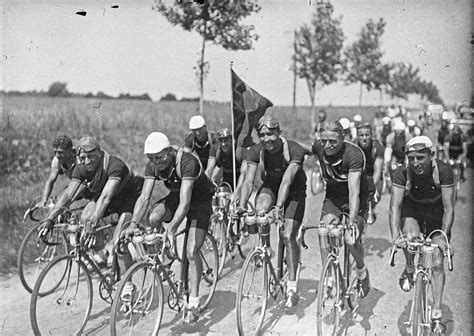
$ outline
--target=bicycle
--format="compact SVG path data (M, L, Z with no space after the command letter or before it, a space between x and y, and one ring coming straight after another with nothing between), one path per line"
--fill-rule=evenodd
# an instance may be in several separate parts
M218 275L221 276L226 263L227 256L229 255L233 260L238 253L244 260L249 252L253 247L254 243L252 237L245 230L245 226L241 224L240 218L235 218L230 215L231 197L232 197L230 184L223 182L217 188L213 201L213 213L211 217L211 223L209 231L216 241L219 258L219 266Z
M190 292L189 283L189 262L186 256L186 246L188 238L188 230L184 228L176 234L174 242L167 244L167 238L156 232L149 232L143 236L140 229L136 230L132 240L133 245L136 249L139 261L134 264L124 275L117 289L111 311L111 335L129 334L146 335L150 334L157 335L162 323L165 299L163 286L168 284L167 303L169 308L178 313L182 312L185 318L187 311L187 303ZM200 250L201 259L203 263L202 277L199 291L201 299L200 306L201 311L207 308L214 294L218 278L218 259L217 246L213 237L207 231L204 243ZM171 266L176 259L180 262L180 276L178 280L175 279L175 273ZM185 235L180 257L177 246L177 237ZM127 297L123 293L125 288L133 284L132 296Z
M430 328L431 316L431 307L429 303L429 297L432 293L432 275L434 264L434 257L435 251L438 245L431 243L431 236L436 232L440 232L444 237L447 243L448 240L444 232L440 230L434 230L426 239L419 237L414 240L410 240L404 235L398 238L392 247L390 258L390 264L393 268L394 264L394 258L398 248L402 248L402 246L406 246L409 253L414 254L417 258L415 261L416 269L413 276L414 282L414 290L409 319L405 324L409 326L411 331L411 335L431 335L431 329L428 333L426 329ZM451 249L449 242L446 256L448 256L448 270L453 271Z
M120 270L117 260L117 255L122 247L119 240L114 247L112 270L104 274L99 267L88 254L88 249L85 242L80 238L84 226L77 223L77 217L71 216L67 221L56 224L57 228L62 230L68 241L71 250L69 254L57 256L49 262L39 275L33 289L30 304L30 322L35 335L52 333L61 334L80 334L84 331L90 316L93 300L92 277L87 265L99 276L99 294L102 300L111 304L115 285L120 279ZM96 228L95 233L109 228L112 225ZM58 326L58 321L64 322Z
M47 240L52 244L46 244L38 235L45 226L41 221L45 216L46 212L54 206L54 200L50 199L48 203L44 205L38 203L28 208L23 216L22 225L28 220L36 223L27 233L21 243L17 259L18 273L20 280L24 288L30 293L39 274L44 267L57 255L64 255L68 253L70 249L65 238L62 231L56 225L48 234ZM61 215L56 218L56 223L60 223L64 218L68 218L73 213L80 211L84 207L69 209L65 208L61 210Z
M237 323L239 335L252 334L257 334L261 333L267 307L268 295L276 300L280 292L286 293L286 282L288 278L288 270L286 266L285 246L278 233L278 246L276 268L272 263L269 248L266 242L269 235L271 223L275 222L270 209L269 213L261 212L257 214L250 212L244 215L245 222L248 232L253 235L258 235L259 243L252 252L248 254L243 265L239 281L236 300L236 307ZM298 246L302 247L304 240L304 233L308 229L301 225L297 237ZM301 256L297 266L296 279L299 279L299 275L301 267ZM283 229L283 221L279 219L276 222L279 231ZM306 244L303 245L307 248Z
M329 252L325 264L321 273L318 287L317 308L317 334L323 336L337 334L340 320L346 301L349 308L353 311L358 307L358 303L360 296L354 269L355 267L355 262L349 250L345 244L345 233L347 229L355 240L353 224L348 223L349 218L348 213L344 212L339 217L339 223L332 225L321 225L317 226L322 248L329 248ZM342 269L340 263L340 250L344 248Z

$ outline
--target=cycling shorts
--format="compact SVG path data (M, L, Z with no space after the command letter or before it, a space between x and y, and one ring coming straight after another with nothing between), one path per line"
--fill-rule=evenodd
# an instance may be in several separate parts
M458 147L450 146L449 149L449 158L452 159L457 160L459 156L463 153L463 147Z
M417 221L420 228L420 231L428 235L434 230L442 228L442 221L444 213L444 207L441 200L434 203L420 203L416 202L409 197L405 197L403 201L401 212L402 223L404 223L404 218L412 218Z
M348 204L335 204L332 200L325 198L323 202L323 206L321 212L321 220L325 215L330 214L332 214L336 216L340 216L343 212L344 211L340 210L344 208L348 210L349 208ZM365 219L366 217L368 208L368 204L367 204L363 207L362 208L362 203L361 205L358 213L359 221L359 230L363 231L363 225L362 228L360 224L365 223L364 217Z
M187 228L194 227L207 231L210 223L210 219L212 212L212 206L210 202L195 201L190 204L188 212L186 215L187 220L186 225ZM154 208L160 204L164 204L166 209L170 211L173 217L179 205L179 192L171 192L165 197L161 199L154 204L152 208Z
M288 197L284 205L285 213L284 212L285 219L290 219L300 223L302 222L304 216L306 195L305 191L290 191ZM266 194L270 196L274 205L277 198L279 186L275 187L271 185L264 183L257 192L256 198L257 200L260 194Z

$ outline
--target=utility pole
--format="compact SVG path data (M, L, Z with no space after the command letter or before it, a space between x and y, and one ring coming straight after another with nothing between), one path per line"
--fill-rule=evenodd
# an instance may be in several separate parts
M294 47L293 66L294 77L293 82L293 111L295 114L296 110L296 89L297 77L296 64L297 44L297 32L295 28L294 35Z

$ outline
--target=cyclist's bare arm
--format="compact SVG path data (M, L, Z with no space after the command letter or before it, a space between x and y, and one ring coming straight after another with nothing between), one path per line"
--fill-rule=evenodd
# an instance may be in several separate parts
M290 188L298 171L302 168L301 164L296 162L290 162L283 176L282 181L279 188L276 204L277 207L282 208L286 201L288 197Z
M245 161L244 160L241 164L240 171L240 175L238 179L234 194L234 197L237 203L238 203L238 201L241 196L241 190L245 177L247 169L248 163Z
M133 213L131 219L130 229L136 228L136 223L141 221L148 207L151 197L155 182L155 178L149 177L145 178L141 193L137 200L135 204Z
M189 179L183 178L182 182L180 187L179 204L175 213L172 219L169 224L169 228L175 232L176 229L183 220L188 212L191 201L192 190L194 183L194 179Z
M216 159L214 156L210 156L208 159L207 167L205 173L210 179L213 175L214 168L216 167Z
M211 180L211 181L216 182L217 178L222 175L223 167L221 167L215 166L212 171ZM208 166L210 163L209 161Z
M105 211L110 203L111 199L117 192L119 188L121 180L117 179L113 179L109 178L104 187L97 201L92 218L92 224L94 228L103 216Z
M360 183L362 171L349 171L348 178L349 200L349 216L350 220L355 220L358 214L360 206Z
M391 193L390 205L389 214L389 221L391 236L393 241L398 238L400 232L401 212L402 205L405 191L405 189L399 186L393 185Z
M375 159L374 166L374 172L373 176L374 184L376 185L380 182L382 177L383 165L384 159L380 157L378 157Z
M42 203L46 203L46 202L50 196L53 189L55 183L59 175L59 169L57 168L51 168L49 175L46 181L43 193L42 199Z
M62 193L54 207L51 210L45 219L51 220L58 215L62 208L69 206L75 198L78 192L82 186L81 182L77 180L71 180L68 185L66 191Z
M250 163L246 161L243 162L246 163L246 170L244 178L240 192L239 202L239 206L243 208L246 208L247 203L250 197L252 190L256 172L258 167L258 165L254 163Z
M442 229L450 238L451 231L452 225L453 227L455 213L454 212L455 205L454 196L454 186L449 187L442 187L441 190L443 205L445 210L442 221Z

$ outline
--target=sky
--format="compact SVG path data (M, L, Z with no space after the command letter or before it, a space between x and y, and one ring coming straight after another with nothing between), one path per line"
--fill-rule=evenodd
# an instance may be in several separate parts
M198 59L202 42L199 35L171 25L157 12L152 10L153 0L136 1L72 0L53 1L39 0L22 1L2 0L1 41L2 53L0 90L46 90L53 81L67 82L69 92L85 93L101 91L111 95L123 93L139 94L148 93L155 101L169 92L180 98L200 96L194 68ZM437 85L444 103L451 104L471 97L471 0L330 0L335 9L335 16L342 16L342 27L346 37L345 45L352 43L367 20L382 18L387 22L381 44L384 55L382 60L388 62L408 62L420 68L419 77ZM293 75L290 68L294 30L309 22L315 10L316 0L260 0L261 11L244 21L254 25L259 38L251 51L226 51L222 47L208 44L205 57L210 63L210 72L205 83L205 100L230 101L230 61L235 72L251 86L277 105L291 105L293 97ZM316 105L359 105L359 88L356 84L347 86L339 83L322 88L316 94ZM298 79L296 105L310 105L308 90L305 81ZM379 92L363 92L363 105L379 105ZM87 16L76 15L75 11L87 11ZM388 97L384 97L384 105L391 102ZM419 103L416 99L410 101L410 105Z

